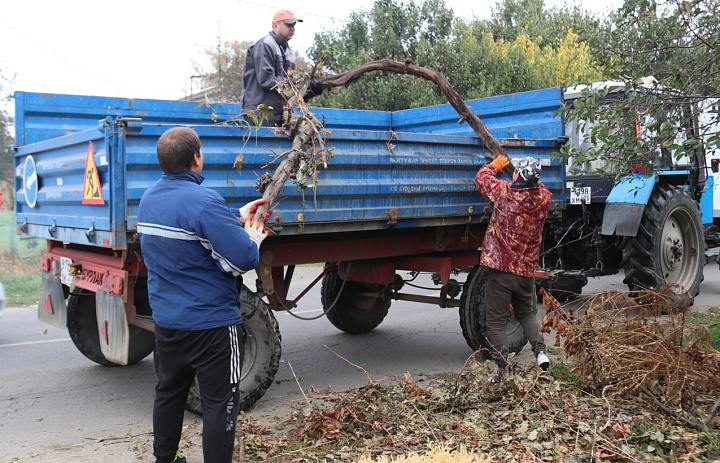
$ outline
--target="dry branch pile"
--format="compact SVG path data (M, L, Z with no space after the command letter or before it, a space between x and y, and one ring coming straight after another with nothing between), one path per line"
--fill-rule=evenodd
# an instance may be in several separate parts
M431 448L467 450L488 461L543 462L653 462L668 461L689 462L712 461L720 453L720 436L714 403L720 390L718 353L708 348L708 339L701 330L685 326L683 312L673 311L676 301L657 293L641 293L633 300L624 292L610 291L590 299L583 308L585 316L580 318L572 311L564 314L556 300L546 297L544 301L549 307L545 325L561 329L558 340L565 339L564 356L574 363L557 363L550 374L529 365L517 365L500 385L487 382L494 373L494 364L471 357L457 377L416 381L407 374L388 386L372 380L362 388L345 392L311 390L311 405L296 407L290 419L269 428L243 418L241 425L247 462L354 462L361 456L377 457L429 452Z
M639 394L657 407L698 430L705 430L714 418L720 405L720 353L714 350L707 328L699 326L688 326L684 320L690 298L672 286L668 286L659 292L643 291L631 295L622 291L606 291L589 299L582 308L585 312L582 317L576 317L574 312L564 313L559 304L544 291L544 304L548 309L542 325L547 333L550 328L557 330L556 346L564 338L563 355L573 360L577 376L586 390L600 391L606 396ZM678 301L686 302L678 307Z

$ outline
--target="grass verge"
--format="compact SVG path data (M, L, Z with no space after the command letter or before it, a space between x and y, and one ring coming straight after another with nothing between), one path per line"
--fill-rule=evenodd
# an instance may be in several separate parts
M0 268L0 281L4 286L7 298L6 306L11 307L24 307L30 305L37 304L40 293L41 285L41 275L39 265L36 259L22 260L14 253L6 251L0 251L0 261L4 263Z

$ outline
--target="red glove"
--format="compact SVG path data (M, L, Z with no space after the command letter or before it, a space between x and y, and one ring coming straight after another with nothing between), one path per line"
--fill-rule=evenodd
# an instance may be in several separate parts
M509 159L505 155L501 155L497 157L489 164L495 167L497 172L502 172L510 163Z
M256 211L258 206L267 202L267 198L262 198L248 203L239 210L240 217L242 222L244 223L254 218ZM268 213L266 219L269 217Z

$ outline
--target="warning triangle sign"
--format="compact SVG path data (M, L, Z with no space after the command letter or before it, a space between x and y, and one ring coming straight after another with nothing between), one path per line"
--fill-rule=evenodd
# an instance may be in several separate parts
M89 142L89 147L86 160L82 204L99 205L104 205L104 200L98 172L94 157L93 146L92 142Z

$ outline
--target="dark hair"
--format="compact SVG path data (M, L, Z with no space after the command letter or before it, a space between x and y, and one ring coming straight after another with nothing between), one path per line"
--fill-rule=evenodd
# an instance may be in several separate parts
M199 137L195 131L188 127L175 127L162 134L157 145L157 154L159 165L163 172L170 173L177 173L190 171L195 154L200 153L201 147L201 143Z

